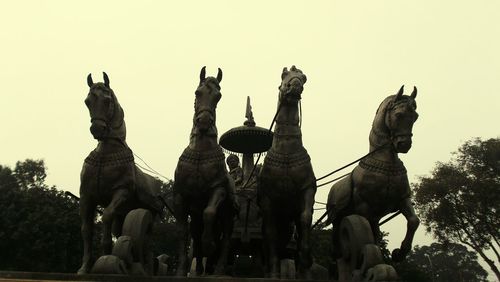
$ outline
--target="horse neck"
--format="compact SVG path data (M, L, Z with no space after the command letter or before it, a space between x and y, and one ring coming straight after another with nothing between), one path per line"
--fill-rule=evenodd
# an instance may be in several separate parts
M272 146L274 150L279 151L285 151L296 152L296 150L303 147L302 140L301 130L299 126L299 120L298 103L284 103L280 102L281 104L278 109L279 112L276 118L276 124L274 137Z
M375 121L370 132L369 138L369 142L370 146L369 151L371 153L371 157L388 162L395 162L399 160L398 154L393 147L390 136L389 130L384 125L378 124Z
M99 153L106 154L115 153L123 150L124 149L128 148L128 146L125 140L126 139L112 138L107 138L105 139L99 140L96 150Z
M198 151L208 151L216 148L219 146L217 140L217 129L215 125L205 133L201 133L193 123L193 127L190 136L190 142L188 147L193 150Z

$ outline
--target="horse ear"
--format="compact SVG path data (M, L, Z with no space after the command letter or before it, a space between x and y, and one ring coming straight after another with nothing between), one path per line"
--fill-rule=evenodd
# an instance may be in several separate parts
M203 66L200 73L200 82L201 82L205 80L206 70L206 66Z
M288 72L288 71L287 67L284 67L282 73L281 78L284 79L284 78Z
M109 79L106 73L104 71L103 74L104 82L105 86L109 88Z
M219 83L221 82L223 74L221 69L219 67L218 70L217 79Z
M417 89L415 85L413 91L410 96L412 99L415 99L417 95Z
M90 88L93 84L94 84L90 73L89 73L87 77L87 83Z
M400 89L396 95L396 100L400 99L403 95L404 89L404 85L402 85Z

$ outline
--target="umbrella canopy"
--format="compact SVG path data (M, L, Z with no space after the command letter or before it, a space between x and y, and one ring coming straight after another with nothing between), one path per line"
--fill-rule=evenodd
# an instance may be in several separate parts
M246 154L249 153L249 154L265 152L271 147L273 138L273 133L268 130L268 129L256 126L245 126L241 126L233 128L221 135L219 142L221 146L225 149L229 151Z

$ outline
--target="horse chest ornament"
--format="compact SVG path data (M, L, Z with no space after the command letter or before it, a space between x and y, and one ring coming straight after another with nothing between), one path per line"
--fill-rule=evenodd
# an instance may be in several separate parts
M84 162L88 165L94 167L111 167L122 166L134 163L134 158L132 150L128 148L123 148L123 150L117 152L105 154L101 153L96 150L91 151L91 152L86 158Z
M194 150L188 147L184 150L179 159L178 166L178 183L184 187L180 192L186 196L190 195L193 196L200 195L200 192L210 193L212 189L222 184L225 179L224 175L220 173L225 170L224 169L225 156L221 148L219 147L209 151L200 151Z
M388 162L369 157L367 157L360 161L359 166L364 169L368 171L389 176L395 176L406 175L407 171L402 161L398 160L395 162Z
M303 148L295 153L280 153L273 150L269 150L266 156L266 164L269 166L282 169L292 168L299 167L309 164L311 159L306 150Z

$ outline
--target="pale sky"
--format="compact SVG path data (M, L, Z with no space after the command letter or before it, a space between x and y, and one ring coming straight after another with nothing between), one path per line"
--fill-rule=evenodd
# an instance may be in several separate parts
M420 116L414 127L413 147L407 155L400 155L407 168L411 182L430 172L437 161L448 161L460 144L473 137L499 137L500 83L500 1L492 1L219 1L33 1L5 1L0 4L0 78L1 164L14 167L16 161L28 158L44 159L48 168L48 182L78 195L80 170L84 159L97 144L89 132L90 118L83 102L88 92L86 75L91 72L95 81L102 81L102 70L110 76L110 84L125 112L129 146L151 166L167 177L172 178L178 158L187 144L192 121L194 94L201 66L207 65L207 75L216 76L218 66L223 70L222 97L217 109L217 124L219 135L244 122L246 97L250 95L257 126L268 127L275 112L282 68L297 65L308 77L303 94L303 142L311 157L316 176L321 176L367 153L369 130L378 105L387 95L395 94L403 83L408 95L414 85L418 87L417 110ZM391 233L389 246L393 248L400 245L406 226L404 219L398 218L382 228ZM421 225L414 244L427 244L431 240ZM318 189L315 200L326 201L329 187Z

